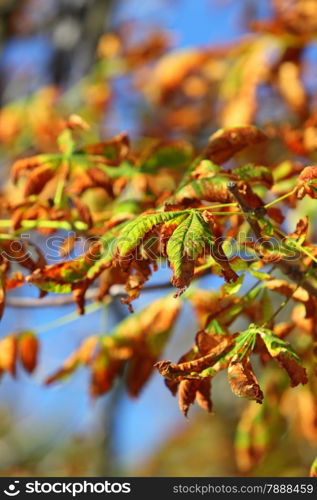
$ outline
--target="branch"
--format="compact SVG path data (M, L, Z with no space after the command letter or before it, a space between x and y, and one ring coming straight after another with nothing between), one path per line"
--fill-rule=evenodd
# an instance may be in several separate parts
M61 306L73 304L74 300L71 294L49 297L41 299L42 298L24 297L6 297L6 305L10 307L28 308L37 307L42 307ZM123 285L113 285L110 289L108 295L113 298L127 296ZM171 288L172 286L170 282L150 285L144 288L143 291L155 291L157 290ZM88 289L85 296L87 300L91 300L95 299L98 293L98 288L94 288Z

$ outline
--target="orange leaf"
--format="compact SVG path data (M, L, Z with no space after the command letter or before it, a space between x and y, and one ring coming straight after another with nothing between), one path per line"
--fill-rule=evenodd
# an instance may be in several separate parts
M18 340L18 349L21 362L23 366L27 372L32 373L36 367L37 363L38 356L39 344L38 340L34 333L30 331L22 332Z
M238 127L227 129L221 129L211 136L204 153L205 157L217 164L224 163L244 148L266 141L267 137L262 131L252 126L247 126L243 127Z
M16 335L12 334L0 340L0 369L8 372L14 377L16 374L16 363L18 350L18 343Z

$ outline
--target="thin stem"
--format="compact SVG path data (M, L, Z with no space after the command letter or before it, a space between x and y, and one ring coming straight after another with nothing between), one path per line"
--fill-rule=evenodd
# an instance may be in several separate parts
M63 198L63 194L65 185L65 179L63 176L63 178L59 180L57 186L54 198L54 205L59 208L61 207Z
M294 245L294 247L300 251L301 251L311 258L313 261L317 263L317 258L312 254L310 252L307 248L302 246L295 241L294 240L290 240L292 241L292 245ZM285 238L288 238L288 235L279 229L274 227L274 231L276 232Z
M287 198L293 194L294 194L296 188L294 188L289 192L288 192L285 194L276 199L269 203L265 205L264 206L265 210L266 209L283 200Z
M236 211L234 212L212 212L212 215L225 215L229 216L236 215L244 215L244 213L240 211Z
M82 317L77 312L73 312L62 317L45 324L35 329L36 333L39 334L46 332L50 330L58 328L74 321ZM104 306L104 303L100 302L95 302L90 305L86 307L85 312L86 315L94 312Z
M22 228L26 229L43 228L62 229L68 231L75 229L80 230L85 230L88 228L87 224L81 221L74 221L73 223L63 220L59 221L53 220L22 220L21 223ZM10 228L12 224L11 220L7 220L3 219L4 220L0 220L0 228ZM16 234L17 232L13 233Z
M216 208L236 207L238 206L237 203L233 202L234 203L228 203L218 204L206 206L200 207L196 209L198 210L208 210Z

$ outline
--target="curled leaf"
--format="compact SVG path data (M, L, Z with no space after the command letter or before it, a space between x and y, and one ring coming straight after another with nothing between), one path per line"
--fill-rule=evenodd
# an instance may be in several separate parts
M228 369L229 384L234 394L240 397L244 397L255 401L261 404L263 400L263 394L258 383L252 368L249 358L245 357L241 360L239 356L235 356L230 362Z

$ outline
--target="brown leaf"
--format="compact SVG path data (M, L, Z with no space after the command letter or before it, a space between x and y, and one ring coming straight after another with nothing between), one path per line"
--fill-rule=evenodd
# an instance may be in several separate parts
M37 156L32 157L20 159L15 161L13 165L12 164L11 173L12 180L15 184L20 177L20 176L24 174L28 171L32 170L40 166L44 163L42 159Z
M179 401L179 406L182 413L186 417L190 406L194 403L196 396L196 392L198 388L200 380L182 380L179 385L178 395Z
M196 334L195 343L196 345L200 354L205 355L211 352L212 351L223 341L224 337L221 335L211 335L204 331L205 330L201 330Z
M74 234L70 234L72 235L67 236L62 243L59 248L59 253L61 257L67 257L73 250L74 249L77 238L78 237Z
M211 388L211 377L210 379L206 378L206 379L201 380L196 393L196 401L199 406L204 410L208 412L212 412Z
M291 382L291 386L294 387L300 384L306 384L308 381L307 374L305 368L300 365L299 363L286 353L282 352L276 357L276 359L279 365L286 370L290 378Z
M186 418L189 409L191 405L196 401L199 406L204 410L210 412L212 408L211 395L210 396L211 386L211 381L210 377L205 379L186 379L182 380L179 384L178 396L179 402L179 406L181 411Z
M128 135L125 133L121 133L116 136L108 140L98 143L85 146L81 151L86 153L90 155L96 156L96 162L102 163L115 166L120 164L128 155L130 151L130 143Z
M212 135L206 148L204 154L205 157L217 164L224 163L237 153L246 147L266 141L267 137L262 131L252 126L248 126L244 127L237 127L229 129L221 129Z
M307 333L313 337L313 338L317 338L317 319L316 315L312 317L307 318L305 310L300 304L293 309L291 318L295 325L302 331Z
M316 189L317 185L317 166L308 166L303 169L298 178L297 182L296 195L298 199L302 199L306 194L313 199L317 197Z
M104 189L111 198L114 196L111 179L107 176L107 174L97 167L93 167L95 168L90 168L87 172L87 173L90 178L92 182L92 186L95 187L99 187Z
M241 360L239 356L235 356L230 362L228 369L229 384L234 394L239 397L243 397L248 399L253 400L261 404L263 400L263 394L259 386L248 357L245 357Z
M16 364L18 349L18 343L16 335L12 334L5 337L0 340L0 369L4 371L9 372L14 378L16 374Z
M38 356L39 344L38 340L34 333L30 331L26 331L21 333L18 340L18 351L21 362L23 366L27 372L32 373L36 367L37 363Z
M145 351L143 356L137 354L133 356L129 363L127 378L127 386L129 395L134 398L137 397L144 386L149 379L153 372L156 359L152 358L150 353Z
M292 237L297 239L303 237L304 235L305 239L308 231L308 226L309 222L308 217L304 217L297 222L295 232L289 234L289 237Z
M91 374L90 389L90 393L92 397L96 397L100 396L104 394L110 390L115 379L120 373L122 369L124 364L124 360L109 360L102 350L96 357L91 365Z
M216 363L219 358L223 355L230 350L234 342L234 338L226 338L216 346L211 353L193 360L184 362L183 363L173 364L169 361L160 361L155 365L162 376L167 378L184 377L191 374L193 372L200 372Z
M20 271L16 271L18 272L13 273L13 275L9 277L6 277L6 285L5 287L7 291L19 287L24 284L25 280L25 278L21 272Z
M46 183L54 177L55 173L51 166L43 165L35 168L30 174L27 178L24 187L24 196L26 197L32 195L39 194L42 190Z

